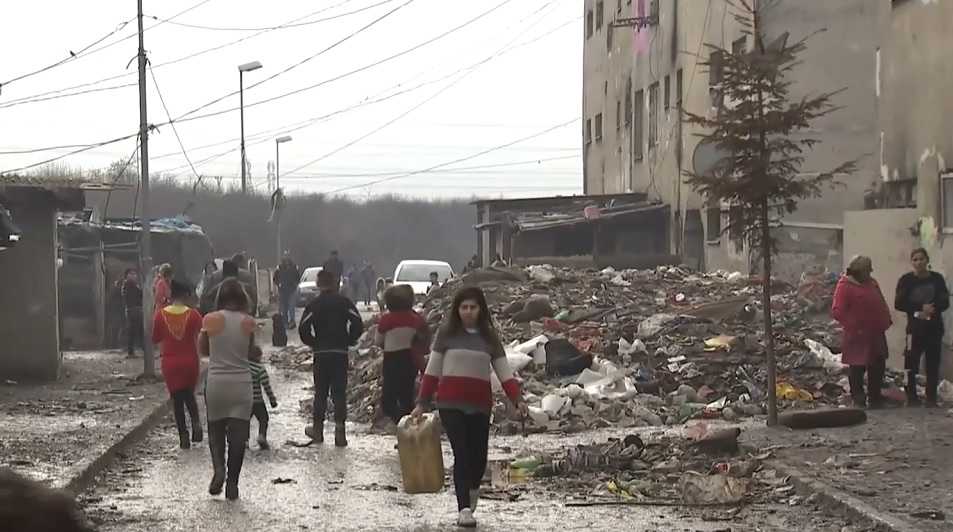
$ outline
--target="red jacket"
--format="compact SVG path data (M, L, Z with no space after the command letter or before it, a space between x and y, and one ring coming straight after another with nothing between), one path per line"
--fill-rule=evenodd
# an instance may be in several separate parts
M891 314L878 284L874 278L860 284L846 275L841 277L835 289L831 315L842 325L844 330L842 346L842 363L849 365L867 365L879 358L885 358L887 354L884 333L892 324Z
M161 369L168 391L172 393L181 390L194 388L198 380L199 360L197 349L197 339L202 327L202 317L196 310L186 307L168 306L155 313L153 326L152 341L161 345Z

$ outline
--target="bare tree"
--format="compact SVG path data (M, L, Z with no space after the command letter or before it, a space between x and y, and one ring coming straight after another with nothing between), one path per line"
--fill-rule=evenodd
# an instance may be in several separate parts
M806 132L814 121L836 110L831 99L844 89L824 92L798 99L792 98L790 76L799 64L798 55L805 50L808 37L789 45L786 33L768 43L762 24L763 15L776 1L730 0L733 15L753 43L753 50L729 50L717 45L707 45L711 59L703 63L710 71L720 71L721 83L716 89L723 103L709 117L685 112L687 123L699 125L707 130L703 142L711 142L724 155L711 172L701 175L686 171L687 183L717 205L724 201L741 212L728 229L742 232L753 250L761 256L763 282L764 336L768 381L769 425L777 425L776 367L771 306L772 257L777 251L777 243L771 234L781 216L795 211L800 200L820 196L825 191L837 185L836 177L854 172L856 160L820 172L802 173L801 169L807 153L820 142Z

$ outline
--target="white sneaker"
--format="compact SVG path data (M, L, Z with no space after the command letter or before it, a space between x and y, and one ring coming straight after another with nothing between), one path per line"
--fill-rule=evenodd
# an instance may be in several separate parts
M467 508L462 509L464 510L460 510L457 521L457 526L462 527L468 528L472 528L476 527L477 522L473 516L471 509Z
M471 506L470 507L473 513L477 508L480 492L480 488L471 489L469 493Z

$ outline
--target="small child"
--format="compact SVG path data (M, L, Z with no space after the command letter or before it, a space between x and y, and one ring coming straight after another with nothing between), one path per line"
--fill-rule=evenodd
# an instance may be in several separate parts
M253 383L253 403L252 416L257 419L259 431L257 441L260 449L267 450L269 446L267 439L267 432L269 420L269 415L262 394L262 388L267 395L272 408L276 408L278 404L270 384L268 372L262 363L262 349L255 344L249 351L249 362Z
M388 311L381 316L378 325L375 343L385 351L382 370L382 410L396 425L403 416L410 413L414 406L414 390L421 353L421 346L429 346L429 329L425 320L412 309L414 298L413 291L408 285L395 285L387 289L384 297Z

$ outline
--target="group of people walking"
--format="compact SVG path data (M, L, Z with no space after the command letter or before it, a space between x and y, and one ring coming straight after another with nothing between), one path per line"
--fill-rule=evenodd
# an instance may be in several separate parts
M884 405L882 391L888 348L885 334L892 324L891 313L879 285L872 275L873 265L869 257L855 256L836 286L831 314L843 327L842 363L848 365L850 392L855 406L877 408ZM912 271L902 276L897 283L894 304L895 309L906 314L904 361L907 378L906 386L907 404L914 407L921 404L917 381L922 359L925 363L926 375L926 407L936 407L938 403L938 391L942 341L944 330L942 315L949 307L949 292L943 275L929 269L930 259L926 249L914 249L910 256Z

